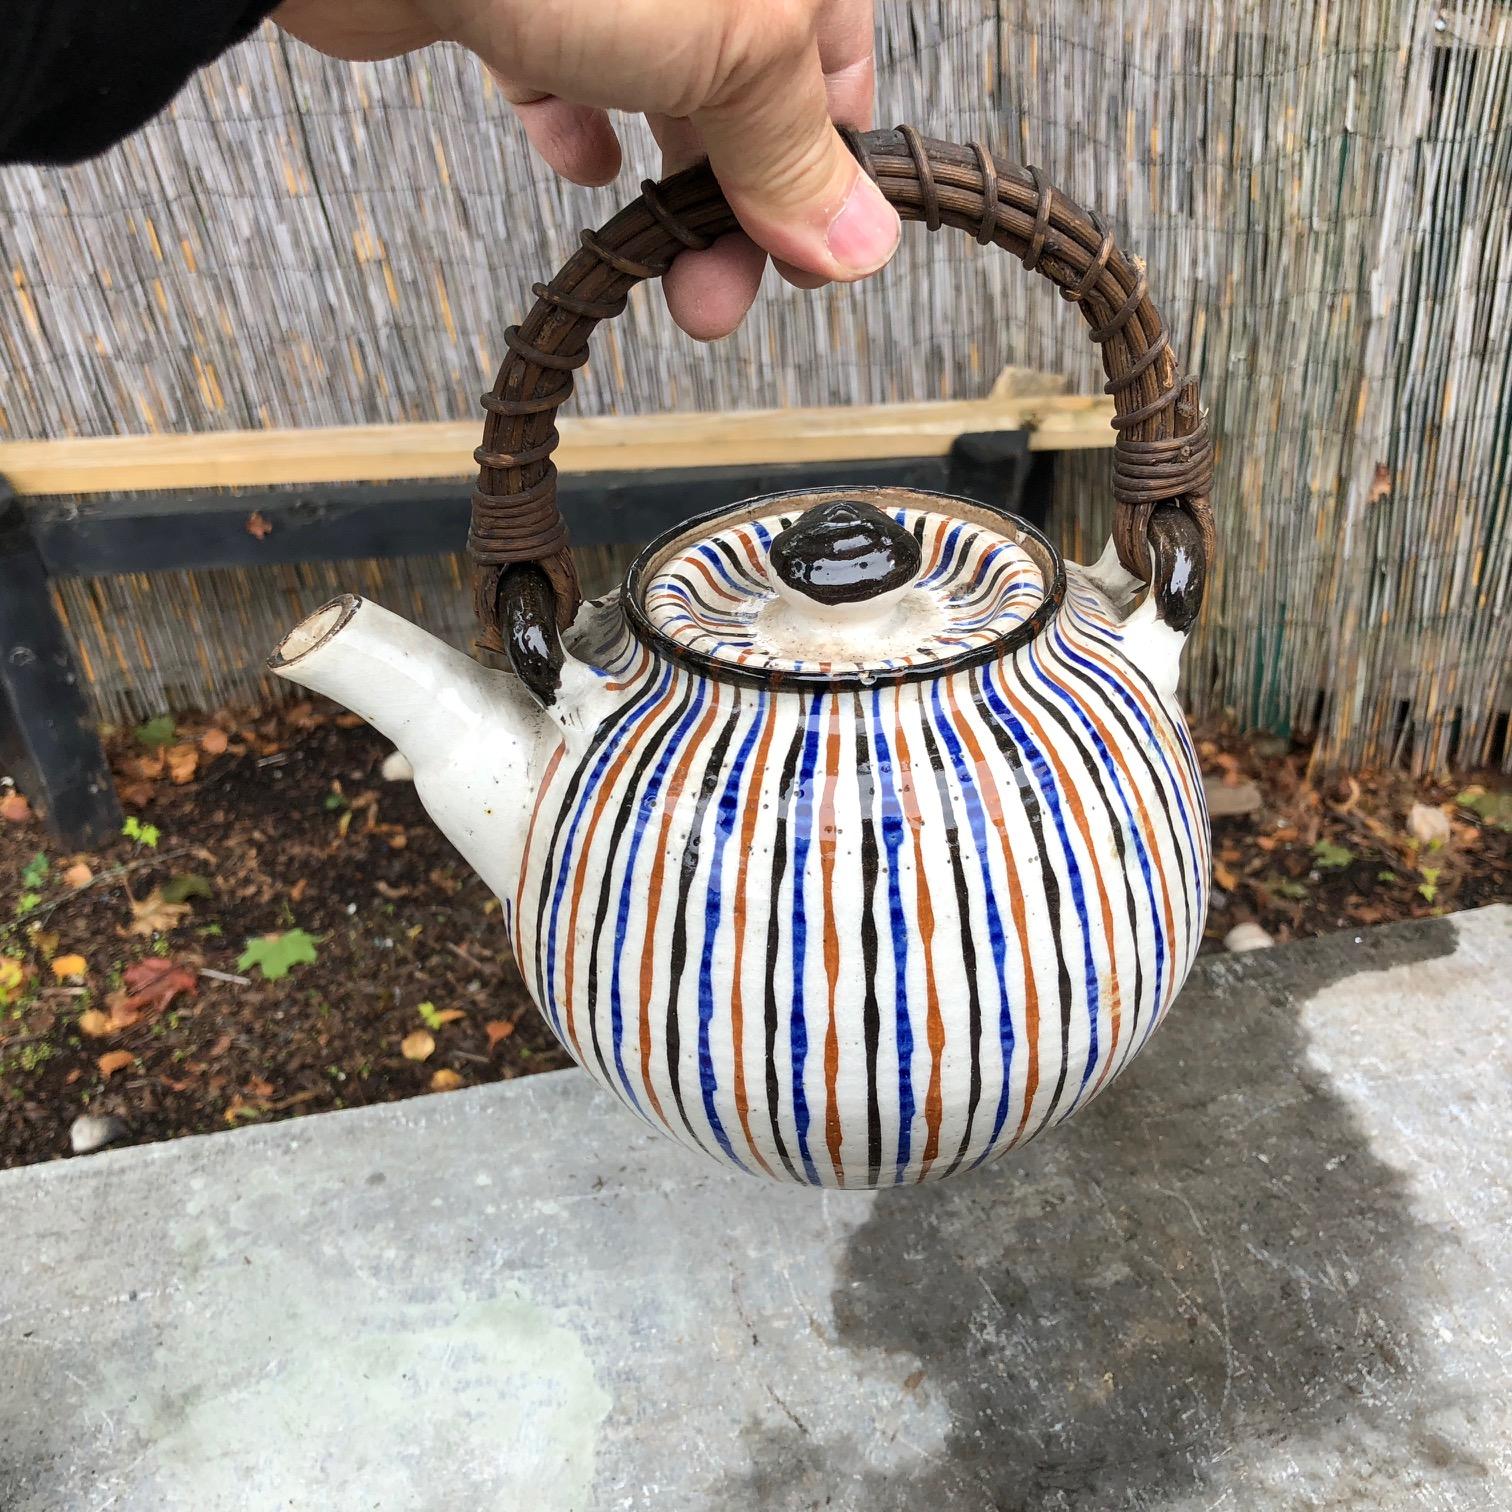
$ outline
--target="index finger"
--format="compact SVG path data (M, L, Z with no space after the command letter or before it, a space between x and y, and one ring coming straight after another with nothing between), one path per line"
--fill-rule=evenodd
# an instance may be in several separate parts
M818 16L817 39L830 113L835 122L865 131L873 125L875 107L874 0L830 0Z

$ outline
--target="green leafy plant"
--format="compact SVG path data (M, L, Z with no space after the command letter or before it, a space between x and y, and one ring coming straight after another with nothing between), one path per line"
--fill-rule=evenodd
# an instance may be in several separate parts
M1438 893L1438 885L1441 874L1441 868L1424 867L1419 870L1423 880L1417 888L1418 893L1430 904L1436 901Z
M1491 792L1477 784L1457 794L1455 802L1460 806L1477 815L1482 821L1512 833L1512 792Z
M1350 849L1323 838L1312 847L1312 855L1317 866L1324 870L1339 870L1351 864L1355 858L1354 854Z
M1294 901L1305 901L1309 896L1309 891L1305 884L1298 881L1287 879L1280 879L1271 884L1273 890L1281 896Z
M237 969L244 972L257 968L266 980L280 980L296 965L315 963L318 959L317 940L302 929L291 929L282 933L267 935L248 941L237 963Z
M18 897L14 911L18 918L28 914L42 903L42 897L37 891L29 890L24 892Z
M333 791L326 794L324 801L324 808L329 812L338 812L346 809L350 806L344 795L338 792Z
M171 715L160 715L140 725L134 731L135 738L140 745L149 750L157 750L171 743L174 739L176 731L175 723Z
M134 841L150 849L155 849L161 837L160 831L155 825L142 823L135 815L127 817L123 824L121 833L126 838Z
M191 874L173 878L160 889L164 901L170 903L183 903L195 898L208 899L213 898L213 889L209 880L199 874Z
M1382 883L1393 884L1399 880L1396 873L1388 869L1383 869L1376 874L1376 880Z
M45 854L39 851L21 870L20 876L23 886L30 890L40 889L45 882L50 870L50 864Z
M439 1030L443 1025L444 1021L434 1004L428 1000L419 1004L417 1011L423 1022L432 1030Z

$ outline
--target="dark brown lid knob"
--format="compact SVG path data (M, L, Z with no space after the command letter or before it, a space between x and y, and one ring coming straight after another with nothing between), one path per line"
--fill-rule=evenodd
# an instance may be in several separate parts
M773 540L768 555L772 570L785 585L824 605L858 604L909 584L919 572L923 555L916 537L884 512L862 501L841 500L811 508Z

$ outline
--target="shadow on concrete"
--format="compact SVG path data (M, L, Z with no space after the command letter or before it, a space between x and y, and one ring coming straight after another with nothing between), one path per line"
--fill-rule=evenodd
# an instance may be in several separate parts
M1421 1460L1477 1480L1485 1469L1459 1447L1411 1423L1415 1323L1407 1309L1435 1239L1412 1215L1399 1177L1372 1155L1351 1110L1308 1065L1296 1005L1346 975L1445 956L1454 950L1454 927L1446 922L1374 932L1365 948L1303 947L1252 987L1252 1001L1221 1001L1221 989L1190 989L1155 1046L1117 1089L1044 1143L973 1178L884 1195L851 1240L832 1302L838 1341L876 1371L880 1354L898 1356L901 1423L910 1393L936 1393L951 1421L943 1454L925 1461L853 1444L855 1475L837 1483L835 1445L819 1445L797 1426L746 1430L751 1470L730 1484L719 1506L892 1508L1113 1509L1200 1498L1214 1460L1248 1443L1294 1460L1293 1505L1329 1505L1327 1452L1309 1456L1307 1443L1358 1444L1384 1471ZM901 1456L919 1468L900 1476L866 1468Z

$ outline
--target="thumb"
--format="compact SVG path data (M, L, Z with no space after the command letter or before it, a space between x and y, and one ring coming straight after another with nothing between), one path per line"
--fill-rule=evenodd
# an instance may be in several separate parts
M744 230L766 251L794 267L831 279L851 281L876 271L892 256L901 235L900 217L846 149L830 119L817 45L810 42L796 69L791 55L775 59L747 77L730 95L697 111L692 118L706 149L713 170Z

